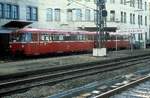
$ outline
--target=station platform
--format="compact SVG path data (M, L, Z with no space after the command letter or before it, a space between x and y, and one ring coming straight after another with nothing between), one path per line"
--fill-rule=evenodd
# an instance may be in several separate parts
M12 74L22 72L30 71L39 69L48 68L52 66L59 66L66 65L79 64L84 63L97 62L113 60L117 59L122 58L133 56L145 54L150 54L150 49L141 50L143 49L139 50L129 50L115 51L111 51L107 52L107 56L103 57L93 57L91 52L91 54L74 55L59 57L49 58L45 58L32 60L28 60L13 62L4 63L0 63L0 76Z

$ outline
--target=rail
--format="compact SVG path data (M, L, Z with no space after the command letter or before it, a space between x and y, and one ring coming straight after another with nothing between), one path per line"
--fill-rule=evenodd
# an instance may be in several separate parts
M150 78L150 74L148 75L143 77L135 81L131 82L127 84L114 89L107 92L101 94L94 97L92 98L108 98L118 93L123 91L136 85L145 81L149 80Z

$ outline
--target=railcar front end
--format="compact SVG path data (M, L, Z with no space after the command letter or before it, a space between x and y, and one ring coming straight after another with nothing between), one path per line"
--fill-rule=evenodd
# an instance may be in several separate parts
M30 55L31 54L29 50L30 50L30 44L32 40L31 35L31 33L27 32L14 32L16 33L12 33L10 36L10 40L9 45L10 51L12 55Z

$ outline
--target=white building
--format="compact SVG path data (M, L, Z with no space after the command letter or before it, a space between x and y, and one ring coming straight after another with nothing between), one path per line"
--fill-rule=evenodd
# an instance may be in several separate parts
M95 20L96 14L95 12L96 8L95 0L0 0L0 26L1 26L10 21L15 20L21 20L34 22L32 24L27 27L39 28L60 29L77 29L92 30L96 30ZM143 42L146 39L144 38L149 39L150 34L149 33L149 10L148 1L146 0L106 0L106 10L108 11L107 22L107 27L108 27L110 31L116 29L120 30L121 33L131 31L135 33L140 30L143 31L144 29L144 34L133 34L134 40ZM132 31L133 28L135 32Z

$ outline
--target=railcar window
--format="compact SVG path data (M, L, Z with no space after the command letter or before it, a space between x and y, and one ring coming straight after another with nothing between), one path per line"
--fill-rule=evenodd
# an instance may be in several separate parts
M53 39L52 35L49 35L49 40L52 41Z
M116 36L117 36L117 40L127 40L128 39L128 35L110 35L109 38L111 40L116 40Z
M42 40L40 41L44 41L45 39L45 35L41 35L40 39Z
M82 40L86 40L86 39L85 35L82 35Z
M116 39L120 40L123 40L123 36L117 36L118 38Z
M64 40L67 41L71 40L71 36L69 35L65 36L64 35Z
M70 41L71 40L73 41L77 40L77 35L72 34L71 37Z
M95 34L93 37L92 35L92 40L97 40L97 36Z
M42 34L41 37L41 41L49 41L49 35L47 34Z
M16 42L16 37L17 39L16 34L17 33L12 33L10 36L10 42Z
M77 40L83 40L83 35L77 35Z
M64 40L64 36L63 35L59 35L59 39L60 41Z
M115 40L116 38L116 36L115 35L111 35L110 38L110 40Z
M123 40L128 40L129 39L129 35L124 35L123 38ZM132 37L135 38L135 37L136 36Z
M32 40L32 33L30 32L24 32L22 33L18 33L12 34L12 41L15 42L31 42Z
M49 41L49 35L47 35L49 34L45 35L45 41Z
M88 35L85 35L85 40L89 40L88 37Z
M20 42L25 42L26 38L26 34L20 34L18 40Z
M55 41L59 41L59 35L54 34L53 37L54 42Z
M109 40L110 39L110 35L111 34L107 33L106 33L105 37L106 35L106 40Z
M25 40L23 41L27 42L31 42L32 40L32 33L29 32L25 33L24 37L25 35Z
M94 40L94 36L92 35L85 35L85 40Z

